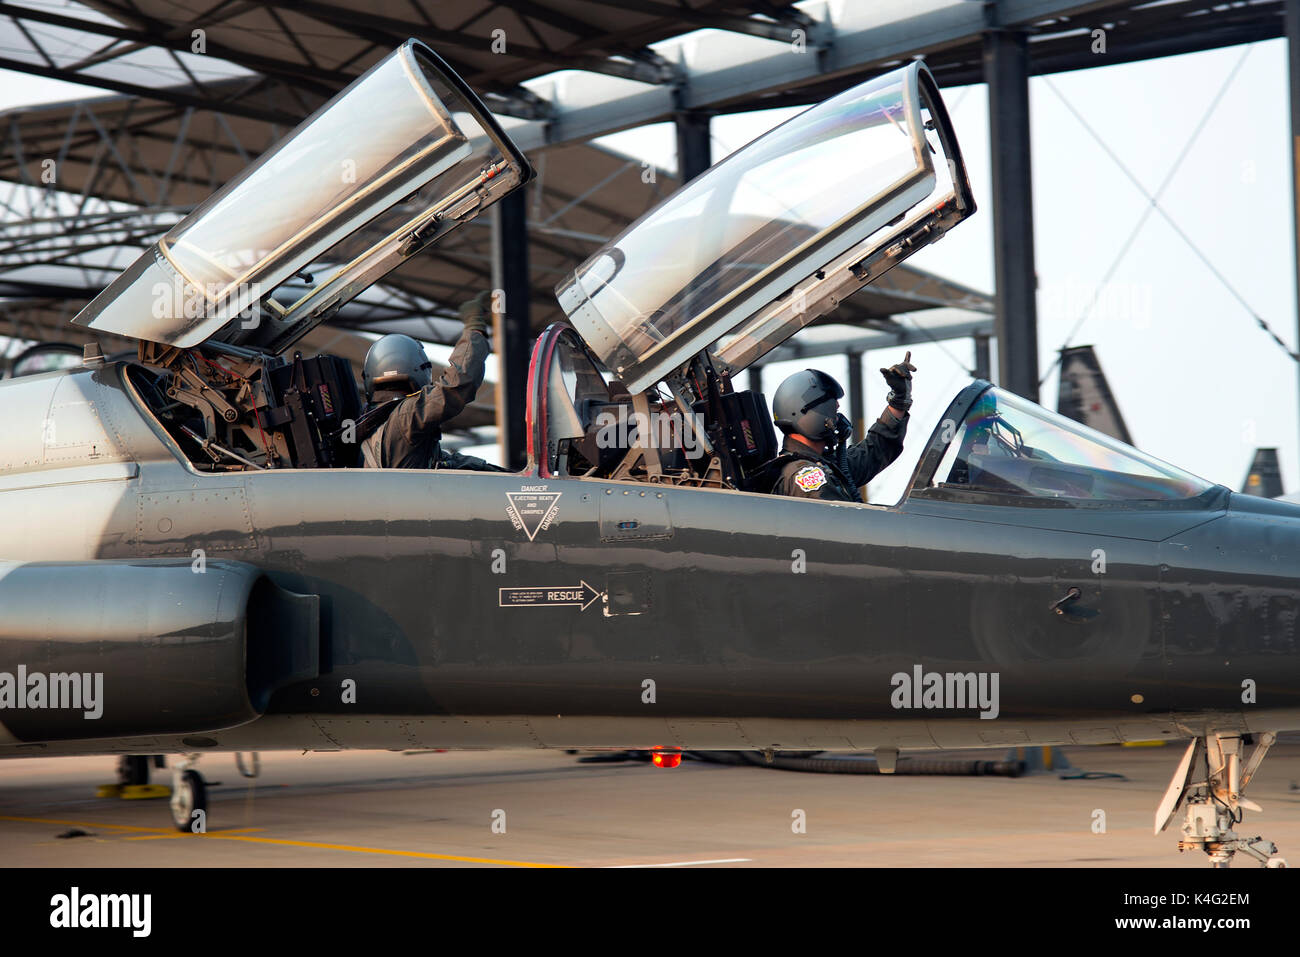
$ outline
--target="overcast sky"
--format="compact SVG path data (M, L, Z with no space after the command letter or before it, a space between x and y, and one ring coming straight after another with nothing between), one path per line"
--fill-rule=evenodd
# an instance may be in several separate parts
M1294 350L1296 331L1285 41L1277 41L1031 79L1040 369L1046 372L1108 270L1114 274L1069 344L1094 344L1138 447L1211 480L1239 488L1256 446L1279 447L1287 491L1299 488L1297 366L1257 325L1248 308L1268 322ZM992 291L992 252L986 93L982 85L945 90L980 210L937 244L912 257L912 264L980 289ZM871 486L872 502L895 502L930 429L973 363L969 341L914 347L916 407L906 455ZM0 71L0 109L101 93L73 85ZM715 161L789 115L789 110L717 118L713 127ZM671 128L661 125L605 138L608 144L673 168ZM1202 121L1199 135L1160 196L1159 204L1247 304L1240 303L1106 152L1111 149L1147 193L1156 193ZM869 416L883 403L885 389L876 369L902 358L891 351L866 355ZM772 366L764 379L769 395L784 375L803 366ZM1058 385L1054 374L1043 385L1040 401L1054 409ZM843 382L848 377L842 358L817 363ZM1118 254L1144 215L1147 219L1122 258ZM1226 90L1207 121L1206 112L1227 82Z

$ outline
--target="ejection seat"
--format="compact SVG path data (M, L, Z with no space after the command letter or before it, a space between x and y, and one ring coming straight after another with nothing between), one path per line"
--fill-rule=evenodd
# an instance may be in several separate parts
M535 343L529 366L526 407L528 472L543 477L558 477L587 474L621 455L620 449L596 449L596 421L601 412L624 405L631 407L632 398L620 385L617 392L607 385L595 359L576 332L568 324L556 323L548 327ZM572 469L578 457L585 466L579 472Z
M749 491L768 491L772 481L758 478L759 466L773 458L779 448L764 398L760 393L723 391L713 401L701 400L690 410L688 422L672 400L661 400L654 391L631 394L619 380L605 380L599 361L572 327L558 322L544 331L535 345L529 369L527 408L529 472L544 477L587 476L699 487L729 487ZM730 454L742 467L730 483L722 479L715 454L704 454L704 443L725 443Z

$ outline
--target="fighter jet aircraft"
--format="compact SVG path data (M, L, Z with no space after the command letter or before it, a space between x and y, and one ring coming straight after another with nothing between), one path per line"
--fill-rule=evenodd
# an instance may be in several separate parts
M106 362L90 348L83 366L0 383L0 756L183 753L173 772L173 818L186 831L203 809L203 782L192 761L206 751L456 748L655 749L670 766L681 750L872 750L887 771L900 750L1193 739L1155 825L1187 804L1182 843L1225 865L1237 850L1279 864L1273 845L1232 831L1251 803L1241 794L1278 731L1300 728L1300 653L1295 636L1300 508L1231 493L980 380L960 389L927 441L904 499L890 507L766 495L777 440L763 395L733 387L743 368L974 212L965 167L937 86L919 61L845 91L779 126L675 192L578 268L556 290L571 323L550 327L535 344L528 381L529 465L521 474L356 469L357 387L339 359L293 353L294 342L363 288L529 179L529 165L472 93L428 47L408 41L168 233L85 309L75 323L138 340L136 360Z

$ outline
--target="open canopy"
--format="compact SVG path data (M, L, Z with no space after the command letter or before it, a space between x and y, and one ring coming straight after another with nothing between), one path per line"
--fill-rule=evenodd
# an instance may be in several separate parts
M476 97L431 49L411 39L364 74L150 247L76 317L73 322L104 331L188 348L210 338L270 352L280 352L411 255L478 214L531 176L530 167ZM313 264L323 260L335 265L315 273Z
M642 391L708 347L729 371L738 371L975 210L963 165L936 86L923 64L918 61L837 95L768 132L674 193L595 254L556 287L562 309L602 361L633 392Z

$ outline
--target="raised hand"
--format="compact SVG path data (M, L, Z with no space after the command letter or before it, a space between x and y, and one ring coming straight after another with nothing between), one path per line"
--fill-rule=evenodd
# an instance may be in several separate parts
M907 411L912 403L911 395L912 375L918 369L910 361L910 349L906 354L903 361L887 368L879 369L890 389L887 399L889 405L901 411Z

